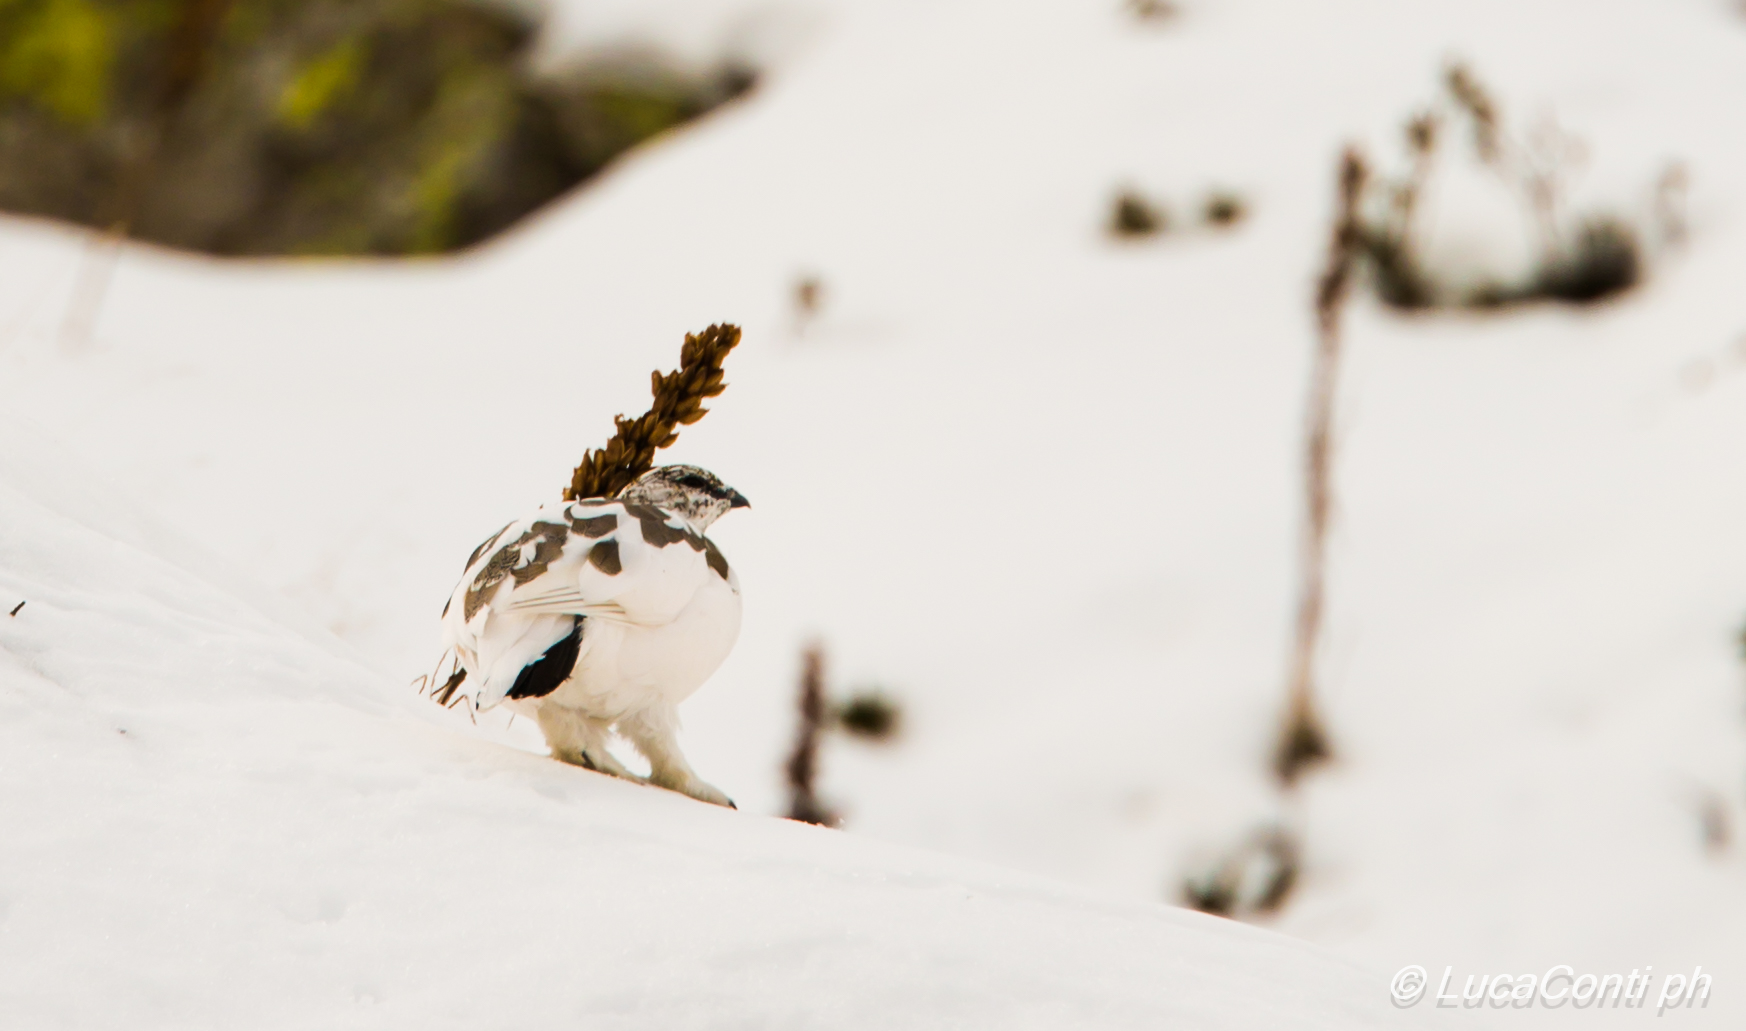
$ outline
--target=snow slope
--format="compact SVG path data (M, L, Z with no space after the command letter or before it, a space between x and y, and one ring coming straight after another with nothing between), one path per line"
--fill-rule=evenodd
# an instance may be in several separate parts
M748 613L739 649L686 710L693 764L751 812L776 812L800 645L822 636L838 686L881 683L908 702L910 733L892 750L828 749L826 786L858 834L1016 867L1138 900L1171 899L1196 858L1275 818L1302 829L1308 854L1303 886L1275 926L1389 972L1409 963L1468 972L1685 970L1700 963L1719 979L1711 1008L1676 1018L1725 1025L1746 1015L1745 729L1734 635L1746 610L1746 363L1740 356L1746 138L1731 130L1746 83L1746 21L1720 0L1407 4L1392 0L1199 0L1159 26L1134 26L1117 4L965 2L808 7L827 26L748 99L638 154L525 230L460 261L396 265L223 264L130 249L119 264L93 347L71 353L56 338L80 255L74 236L11 222L0 239L0 404L66 444L126 497L287 598L399 684L435 662L436 614L469 550L507 517L552 497L613 412L642 410L649 368L673 364L680 333L722 319L746 326L725 396L670 454L711 467L755 502L714 532L745 581ZM1636 293L1603 309L1403 320L1358 306L1348 339L1325 704L1341 761L1283 801L1264 772L1286 664L1310 282L1324 242L1336 153L1354 137L1384 156L1449 55L1466 56L1520 125L1550 111L1589 145L1581 199L1635 198L1672 157L1691 167L1693 241ZM1128 180L1185 207L1214 184L1243 190L1254 213L1238 230L1117 248L1099 235L1111 190ZM823 314L799 332L788 302L796 276L815 272L826 286ZM1699 825L1706 806L1733 832L1729 845L1706 850ZM1543 1015L1543 1020L1624 1024L1641 1013ZM523 726L479 737L533 749Z
M714 807L455 735L412 716L392 683L166 560L119 539L139 532L114 498L69 488L75 466L25 455L10 424L0 454L0 597L28 601L0 630L0 1013L7 1028L480 1028L578 1024L592 1028L864 1027L1115 1028L1396 1027L1383 978L1285 937L1165 907L1109 901L1039 879Z

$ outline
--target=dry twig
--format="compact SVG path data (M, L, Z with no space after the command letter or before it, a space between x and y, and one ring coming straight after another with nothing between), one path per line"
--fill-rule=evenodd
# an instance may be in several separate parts
M825 727L827 713L824 684L822 647L816 644L807 648L803 656L803 669L799 701L800 720L795 747L785 767L791 799L788 818L823 826L835 826L839 816L824 805L816 793L819 743Z
M1326 544L1332 506L1333 427L1341 346L1340 319L1365 242L1357 208L1368 172L1357 149L1348 149L1343 156L1339 181L1338 207L1325 268L1317 286L1316 305L1318 340L1310 393L1305 461L1305 520L1301 542L1302 562L1295 640L1290 676L1287 717L1275 760L1275 771L1288 786L1306 767L1331 757L1331 750L1314 705L1314 670L1325 610Z
M1497 107L1490 95L1467 67L1456 63L1446 70L1445 81L1451 96L1460 108L1467 112L1473 123L1475 147L1482 161L1496 164L1502 157L1501 125Z

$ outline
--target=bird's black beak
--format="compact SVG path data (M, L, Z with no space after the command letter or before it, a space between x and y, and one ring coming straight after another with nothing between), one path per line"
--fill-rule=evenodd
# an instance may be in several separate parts
M730 509L741 508L749 508L750 504L749 500L737 490L730 490Z

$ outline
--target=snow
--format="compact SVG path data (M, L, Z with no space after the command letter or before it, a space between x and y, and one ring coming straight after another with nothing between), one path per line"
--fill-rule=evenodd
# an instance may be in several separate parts
M1700 964L1718 979L1710 1007L1667 1019L1737 1025L1746 970L1745 731L1736 633L1746 612L1745 317L1737 303L1746 143L1730 127L1746 76L1746 23L1725 4L1199 0L1162 24L1136 26L1117 3L795 5L817 28L745 99L641 151L525 228L460 260L395 264L223 263L129 248L88 348L58 339L83 245L71 233L13 220L0 229L0 407L77 456L29 479L85 498L0 523L0 587L32 600L4 632L7 793L31 850L5 849L7 994L99 977L117 1002L79 1022L208 1004L194 1022L223 1023L272 998L289 1026L329 1019L365 997L409 1021L586 1013L642 1026L730 1023L1038 1025L1238 1021L1404 1019L1383 1001L1387 975L1409 963L1466 973L1683 971ZM746 327L724 394L668 455L710 468L754 501L711 531L745 582L746 620L736 653L685 709L687 756L744 811L724 815L540 760L530 731L430 715L406 683L436 663L437 613L471 547L513 514L551 499L615 412L641 412L649 369L673 365L681 333L723 319ZM1519 125L1548 112L1589 145L1577 206L1636 204L1669 159L1691 168L1693 239L1638 291L1606 308L1404 318L1356 305L1347 335L1324 703L1339 762L1284 799L1266 775L1288 648L1311 280L1325 242L1335 156L1349 138L1393 162L1401 121L1432 96L1443 60L1465 57ZM824 640L834 686L881 684L907 704L907 736L887 750L831 742L823 793L849 814L843 836L774 824L801 645ZM1274 820L1298 828L1307 849L1303 883L1272 927L1322 950L1161 908L1199 858ZM1185 213L1211 187L1239 189L1252 213L1237 229L1117 247L1099 234L1112 190L1130 180ZM655 4L638 24L704 48L754 4ZM101 547L77 522L161 556L88 564L51 551ZM811 273L826 289L819 318L797 328L789 295ZM1623 1025L1641 1011L1563 1011L1535 1021ZM1705 850L1703 806L1719 805L1734 842ZM526 977L575 956L590 976ZM975 884L972 918L943 882ZM41 449L0 441L7 463ZM70 1013L65 991L32 1012ZM48 949L51 928L87 943Z
M581 1021L590 1027L934 1027L1381 1026L1388 1013L1381 979L1300 942L1194 913L1103 899L1044 880L795 824L741 815L457 735L417 718L403 693L332 644L298 634L175 564L103 532L119 505L59 485L77 463L34 468L10 425L0 463L0 591L27 604L0 626L0 818L8 832L0 864L0 994L8 1027L474 1027Z

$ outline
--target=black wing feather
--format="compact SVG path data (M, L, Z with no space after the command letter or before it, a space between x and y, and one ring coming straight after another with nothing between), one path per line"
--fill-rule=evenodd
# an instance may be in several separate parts
M548 648L542 656L521 670L507 696L512 699L544 697L558 688L572 673L578 657L585 619L579 616L574 619L573 628L568 635Z

